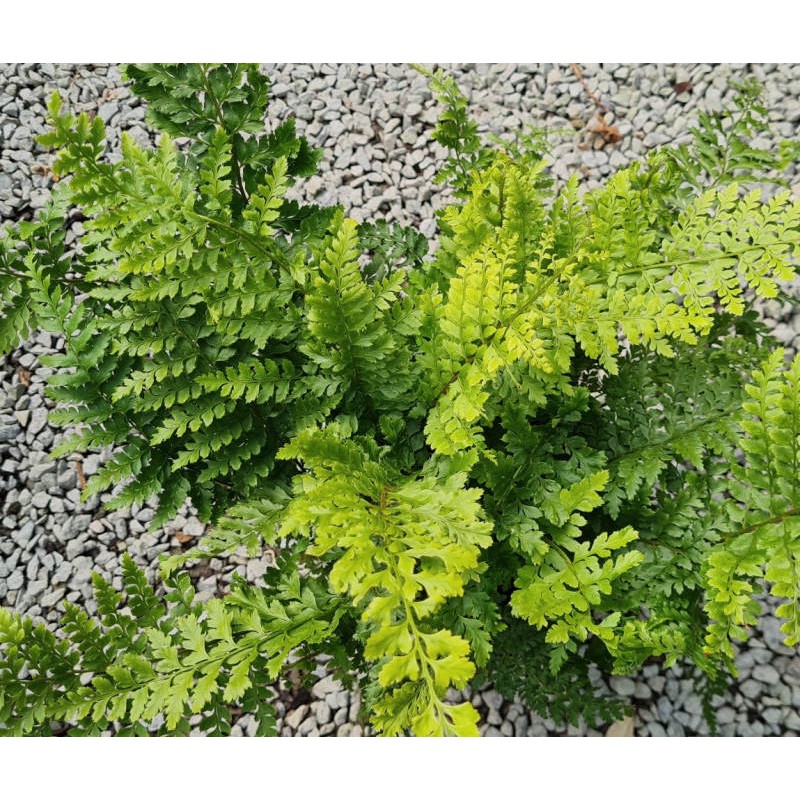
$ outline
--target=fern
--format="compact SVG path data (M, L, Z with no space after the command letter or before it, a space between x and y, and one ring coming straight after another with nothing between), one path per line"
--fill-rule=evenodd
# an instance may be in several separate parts
M771 585L773 594L786 600L777 610L777 615L785 620L781 628L789 646L797 645L800 640L797 569L798 557L798 448L800 444L800 413L798 404L800 387L800 358L796 357L788 368L783 368L783 350L777 349L753 375L753 382L745 386L749 398L743 404L739 423L742 433L741 446L746 458L744 465L732 465L733 478L728 487L733 499L725 505L723 543L710 554L706 571L707 597L706 609L711 621L707 637L707 647L732 655L731 641L746 638L744 626L754 624L759 607L753 596L757 591L751 579L764 577Z
M170 608L157 598L138 567L127 557L123 557L124 593L116 593L99 576L94 579L99 619L92 619L74 607L68 606L60 639L42 625L36 626L4 609L0 610L0 636L5 656L2 668L0 719L10 734L49 733L50 722L62 721L74 723L72 733L95 734L99 722L125 724L152 723L162 714L166 732L185 729L189 713L205 711L209 718L226 719L226 705L239 703L267 677L273 680L292 649L324 640L335 626L339 615L319 588L289 576L267 593L244 587L236 588L227 600L212 600L204 605L196 603L186 574L168 583L167 601L179 601ZM24 710L33 700L36 704L35 713Z
M593 690L589 666L624 674L652 659L689 664L709 708L732 666L733 645L757 620L756 588L765 579L778 598L787 644L800 641L798 437L800 433L800 359L788 366L750 307L754 297L773 297L795 273L800 237L800 204L788 194L748 191L795 152L791 143L770 154L747 143L766 121L754 87L743 86L731 122L702 116L692 143L650 155L582 195L574 178L554 191L541 136L526 136L514 144L482 141L456 83L439 71L428 77L446 108L433 136L451 151L441 173L457 198L439 214L440 245L431 258L419 232L379 220L357 224L336 207L323 209L286 199L295 181L312 172L318 156L287 122L268 133L263 126L269 80L254 66L193 64L127 67L126 72L161 132L158 149L146 149L124 136L119 157L108 158L102 121L68 114L54 95L45 143L56 149L56 170L67 177L39 218L0 237L0 344L7 349L39 327L64 338L64 352L49 358L56 421L73 429L55 455L109 446L114 455L86 485L85 496L108 491L110 509L158 498L154 527L167 522L188 497L211 525L193 549L164 556L155 586L126 558L121 592L95 577L96 616L68 607L55 633L8 610L0 610L0 731L43 735L62 722L79 734L187 733L194 713L207 733L229 734L232 708L251 712L271 731L273 685L289 662L309 669L317 652L330 654L339 677L362 684L371 726L382 735L475 735L479 716L470 703L450 703L447 692L484 679L560 721L613 719L625 706ZM278 557L255 586L236 578L229 594L199 604L183 567L200 558L261 554L266 547ZM64 247L64 221L74 205L88 218L78 248Z

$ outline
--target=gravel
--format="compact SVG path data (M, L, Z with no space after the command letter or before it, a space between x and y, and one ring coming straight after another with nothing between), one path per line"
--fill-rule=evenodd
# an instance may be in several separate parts
M50 461L49 453L65 435L48 424L44 382L50 371L40 366L40 357L58 350L63 343L39 333L8 357L0 358L0 603L54 624L67 601L94 610L90 574L97 569L119 589L121 585L120 556L125 550L152 575L158 553L180 550L179 531L195 539L205 528L188 505L171 524L154 533L146 532L155 510L147 504L124 511L105 512L102 498L81 502L79 477L96 473L106 453ZM618 127L622 141L608 145L588 127L596 109L568 64L508 65L473 64L447 67L466 92L481 132L507 136L529 123L552 130L553 174L561 182L576 172L582 187L590 188L658 144L683 141L698 112L721 109L730 100L730 81L752 74L763 82L774 126L780 136L796 135L800 65L581 64L584 79L609 110L603 122ZM429 137L438 113L425 79L407 66L389 64L265 65L273 81L270 125L295 113L298 130L325 151L318 175L296 188L299 196L322 204L340 202L357 221L377 216L415 226L431 240L437 235L434 212L448 202L448 192L432 180L445 151ZM0 64L0 221L28 219L44 204L53 179L47 168L53 159L34 140L44 130L45 102L57 87L71 110L96 112L108 124L111 148L116 149L123 130L142 143L150 142L143 104L124 87L115 65ZM795 735L800 734L800 657L782 643L774 600L763 598L767 615L738 653L739 681L730 694L716 701L721 735ZM670 669L651 663L634 676L596 677L597 689L614 690L632 705L636 736L706 735L701 703L679 665ZM281 736L360 736L372 733L360 717L361 697L324 674L325 658L320 659L318 681L307 693L284 690L277 704ZM603 735L603 729L558 726L488 688L462 693L481 712L483 736ZM199 595L209 597L228 584L235 569L256 581L270 565L265 559L211 560L209 575L198 580ZM793 304L774 300L760 305L766 323L793 353L800 330L800 314ZM235 723L232 735L253 736L256 722L247 714ZM794 166L785 173L794 193L800 195L800 178ZM81 229L77 221L67 237L72 242ZM686 82L692 90L676 93L673 86Z

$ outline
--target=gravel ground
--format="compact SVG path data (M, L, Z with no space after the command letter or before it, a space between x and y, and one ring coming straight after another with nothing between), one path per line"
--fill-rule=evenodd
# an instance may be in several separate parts
M150 571L159 554L186 546L205 529L189 508L158 534L145 531L154 509L146 507L106 514L100 498L81 504L79 481L97 470L103 454L51 461L48 454L63 435L48 425L43 385L50 370L40 366L39 357L60 348L51 335L39 334L0 362L0 603L52 623L66 600L92 608L90 574L97 568L120 589L120 555L125 550ZM530 123L554 130L553 173L561 181L576 171L587 188L659 144L682 140L699 110L718 111L729 101L730 81L752 74L763 82L777 135L795 136L800 122L800 65L626 65L622 64L580 65L588 86L609 110L603 122L617 127L622 139L610 144L591 129L595 105L568 64L510 65L469 64L449 68L467 92L482 131L503 135ZM306 198L322 203L341 202L355 219L383 217L416 226L431 239L435 234L434 210L447 203L447 193L431 181L444 153L429 137L438 112L425 79L406 65L265 65L273 81L270 120L277 121L294 112L300 132L325 151L320 171L299 189ZM146 143L145 108L123 85L116 65L0 65L0 221L30 218L44 203L52 179L47 168L51 158L33 140L42 131L46 98L58 87L71 109L96 111L108 125L112 148L123 130ZM800 730L800 656L783 646L770 601L765 599L766 617L736 658L740 675L733 692L719 701L720 734L741 736L796 736ZM612 677L610 688L632 701L636 736L707 735L699 699L680 669L649 665L634 677ZM369 735L359 718L360 697L330 680L321 661L312 691L283 692L278 703L281 736ZM486 688L469 695L482 716L485 736L603 735L603 730L560 728ZM194 572L200 592L210 596L228 583L234 570L256 580L268 567L267 560L232 559L224 563L215 559ZM766 321L792 351L800 329L800 306L772 301L762 306ZM245 715L234 725L233 735L251 735L254 723ZM794 191L800 195L800 173L788 172Z

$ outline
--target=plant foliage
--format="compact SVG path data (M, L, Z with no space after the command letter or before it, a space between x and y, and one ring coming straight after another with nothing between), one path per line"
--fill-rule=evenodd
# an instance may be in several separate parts
M270 132L263 127L270 82L254 65L131 65L125 72L161 135L157 148L144 148L123 136L120 158L108 159L102 120L68 114L54 94L44 143L56 150L57 191L41 215L0 237L0 345L7 351L37 328L63 336L64 352L49 359L56 421L72 431L54 455L109 447L114 454L87 484L84 495L111 492L111 509L158 498L155 528L168 521L188 498L212 526L194 550L165 557L157 590L129 558L123 562L124 592L95 577L96 616L67 605L57 632L0 609L0 729L7 734L44 734L63 721L77 734L187 732L189 716L201 712L205 731L227 734L233 705L257 714L261 732L273 731L272 686L287 666L326 652L342 675L354 672L364 688L371 725L379 734L477 735L479 718L471 703L450 703L447 692L485 679L544 714L573 722L618 717L625 704L594 692L588 666L626 674L650 659L690 662L710 694L732 668L733 646L757 620L760 580L778 597L787 645L800 642L800 358L788 363L751 310L754 297L773 297L793 275L800 246L800 203L782 190L765 199L759 188L786 159L749 144L767 118L754 85L742 85L731 121L703 114L689 144L656 152L583 194L575 178L554 188L540 137L524 137L513 147L483 142L452 77L428 73L445 110L432 136L451 150L439 178L451 182L457 199L440 213L440 247L432 258L418 232L378 221L358 225L341 210L287 201L288 188L314 171L318 155L288 120ZM200 604L183 567L192 560L235 553L244 547L251 556L275 547L281 556L256 585L237 579L228 595ZM65 219L75 206L88 218L79 248L64 247Z

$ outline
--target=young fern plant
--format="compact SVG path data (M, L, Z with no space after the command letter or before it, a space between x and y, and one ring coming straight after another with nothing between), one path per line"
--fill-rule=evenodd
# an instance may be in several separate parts
M288 121L269 134L263 128L269 83L256 67L232 65L154 65L125 70L162 137L154 151L123 137L121 159L107 160L102 122L63 113L57 96L50 103L51 132L42 140L57 150L55 169L64 178L42 216L0 238L0 341L7 350L38 327L64 337L48 392L61 405L57 420L75 431L55 454L112 446L115 454L86 487L86 495L110 491L109 508L158 498L154 527L168 521L188 496L212 527L196 548L161 562L164 591L151 588L132 561L125 559L123 593L96 577L97 616L67 605L57 632L0 609L0 732L45 735L63 721L77 734L146 734L159 718L165 733L187 733L189 716L201 712L208 733L229 733L232 705L256 713L262 734L275 730L271 686L288 669L326 652L338 676L361 685L370 724L379 735L476 735L480 718L470 703L450 703L447 692L484 679L554 719L611 719L625 711L619 699L596 696L587 667L629 674L651 658L691 664L707 702L733 668L733 645L756 620L760 578L778 595L787 645L800 640L800 486L800 359L788 364L751 309L753 297L771 297L793 276L800 245L800 203L783 190L766 200L747 185L770 180L792 145L773 155L748 143L766 119L753 86L741 89L738 114L726 127L704 116L690 145L660 151L612 176L603 187L581 194L576 178L555 189L537 136L506 147L482 142L455 81L438 71L429 78L446 109L433 135L452 152L442 171L458 199L440 213L440 247L431 259L418 232L376 220L359 226L338 209L286 201L287 188L313 170L317 156ZM255 585L237 579L229 595L199 604L183 567L191 560L277 546L282 556ZM87 218L79 249L64 249L64 217L76 205Z

